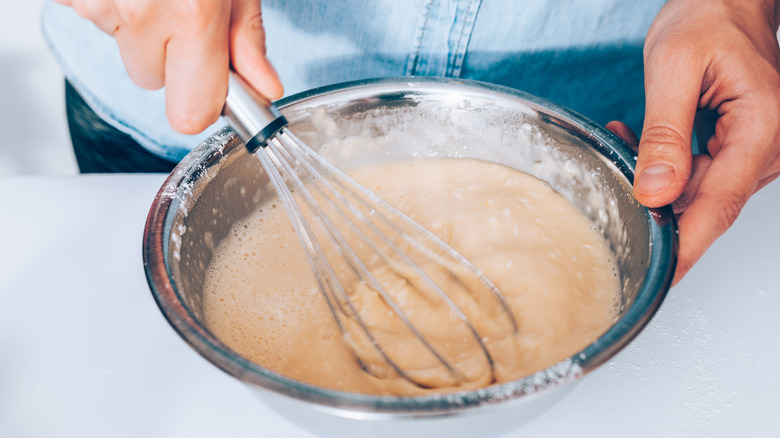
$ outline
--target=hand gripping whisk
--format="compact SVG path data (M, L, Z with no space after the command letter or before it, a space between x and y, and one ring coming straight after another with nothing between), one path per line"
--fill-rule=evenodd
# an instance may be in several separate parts
M379 378L402 378L419 387L456 387L467 382L492 383L496 378L496 367L489 346L517 332L517 323L504 296L482 272L445 242L334 167L287 130L287 121L269 101L257 93L236 74L231 72L229 90L223 114L251 152L259 159L288 214L308 258L320 288L346 341L365 371Z

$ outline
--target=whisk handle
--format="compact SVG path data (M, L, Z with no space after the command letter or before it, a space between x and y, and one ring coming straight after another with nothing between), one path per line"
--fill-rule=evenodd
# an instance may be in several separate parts
M275 106L266 98L258 93L239 76L231 71L229 78L229 89L222 115L226 118L229 124L244 142L249 152L254 153L257 149L265 144L266 140L274 135L287 125L287 120Z

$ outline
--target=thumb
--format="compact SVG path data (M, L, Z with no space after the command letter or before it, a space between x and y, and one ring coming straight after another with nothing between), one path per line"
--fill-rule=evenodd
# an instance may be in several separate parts
M283 87L275 70L266 56L266 42L265 32L262 21L261 2L257 0L234 0L232 4L230 34L230 57L233 68L259 92L271 100L279 99L283 94Z
M692 163L691 142L693 125L700 95L702 76L696 74L696 69L687 56L670 57L668 52L662 57L656 56L650 51L645 62L645 80L646 104L644 125L639 145L634 186L634 195L639 202L648 207L661 207L672 203L682 194L691 172Z

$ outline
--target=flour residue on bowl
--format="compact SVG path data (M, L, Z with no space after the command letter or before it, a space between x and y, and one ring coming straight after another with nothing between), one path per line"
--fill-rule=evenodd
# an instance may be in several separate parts
M256 363L294 379L329 388L362 393L408 395L465 390L513 380L539 372L579 352L609 328L619 313L621 287L613 254L592 221L543 181L511 168L479 160L459 158L419 158L353 169L352 176L451 244L475 264L497 285L509 302L519 326L517 333L495 330L498 322L489 316L495 309L479 309L483 316L470 319L480 332L490 333L484 340L495 361L495 375L486 371L484 361L472 360L473 353L465 350L459 366L468 381L423 390L396 376L376 377L363 371L332 317L283 209L271 200L254 215L236 224L227 238L219 244L205 281L203 303L206 326L225 344ZM421 331L448 345L447 336L459 333L449 316L427 307ZM387 347L390 354L421 357L413 343L400 340ZM360 309L370 315L372 330L387 331L390 323L383 319L381 307ZM421 360L408 365L430 374L429 364ZM381 306L377 300L360 300L364 306Z
M319 147L318 152L328 160L340 167L348 168L384 160L389 161L412 158L439 158L443 157L472 158L501 163L527 173L547 182L560 194L579 208L593 223L594 227L608 238L614 252L620 257L628 257L627 232L618 205L619 201L636 202L631 199L618 199L627 192L611 190L604 182L606 178L614 178L620 173L606 160L595 166L582 164L591 155L587 147L571 148L571 139L556 138L550 131L553 122L539 120L536 112L514 101L513 112L508 112L505 106L497 105L493 97L475 96L443 96L427 96L411 106L382 106L347 116L333 117L333 108L323 106L307 110L305 116L313 129L303 139L305 143Z

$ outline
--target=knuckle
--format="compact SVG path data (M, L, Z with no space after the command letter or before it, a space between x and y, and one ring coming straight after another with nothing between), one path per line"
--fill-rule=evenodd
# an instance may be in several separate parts
M248 25L251 31L262 32L264 28L263 25L263 19L261 10L253 14L246 19Z
M642 135L640 146L640 151L650 152L653 156L657 155L674 154L687 149L688 145L688 140L675 129L669 126L663 125L657 125L646 128Z
M243 18L238 22L236 26L231 27L232 36L238 45L250 45L253 53L258 52L265 56L267 52L265 41L265 33L261 14L259 12ZM241 52L236 54L241 57Z
M646 141L658 144L679 144L684 142L684 137L675 129L671 127L663 125L651 126L643 132L643 137Z
M122 22L127 25L134 26L140 25L147 22L153 12L152 7L153 3L145 1L131 0L116 0L116 6L117 14Z

